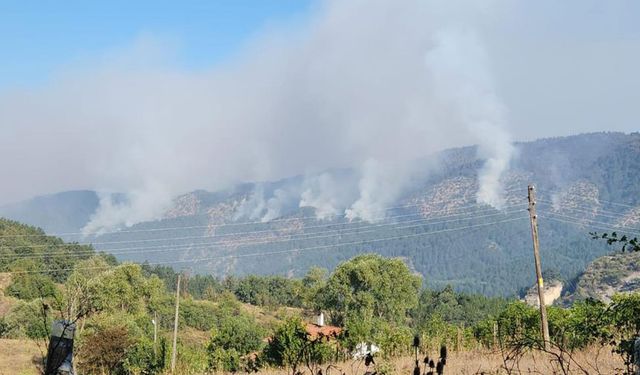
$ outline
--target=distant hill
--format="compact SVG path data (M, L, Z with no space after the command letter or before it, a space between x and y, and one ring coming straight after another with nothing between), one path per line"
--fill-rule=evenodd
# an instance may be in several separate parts
M8 271L27 272L44 271L56 281L62 280L69 274L75 263L81 260L90 258L96 253L91 246L65 242L60 238L46 235L41 229L0 217L0 273Z
M79 191L70 191L36 197L32 199L21 202L8 205L0 206L0 217L5 217L45 229L49 233L59 233L76 232L86 224L99 205L99 199L97 195L94 191L81 190Z
M476 203L477 175L483 161L477 158L475 147L451 149L437 155L439 168L409 188L387 213L387 219L377 223L351 222L340 216L316 221L313 209L293 205L282 207L274 221L264 222L238 214L259 191L266 202L284 191L299 190L304 180L300 177L258 184L242 184L231 190L217 192L197 191L180 196L162 219L138 224L121 232L104 234L92 240L96 248L111 252L121 259L167 264L201 273L224 275L265 274L302 275L314 264L330 268L360 252L377 252L386 256L400 256L432 286L452 285L459 290L495 295L513 295L535 282L528 217L525 211L527 183L535 183L537 189L543 269L556 269L564 280L571 280L584 271L591 261L609 251L605 244L590 239L587 232L621 225L630 230L640 230L640 199L640 134L596 133L568 137L552 138L516 144L520 156L504 179L507 207L502 212ZM77 232L83 225L80 219L93 207L89 201L82 214L70 213ZM29 206L27 211L32 219L21 219L32 224L38 216L38 208ZM353 170L336 172L343 178L353 178ZM53 230L51 224L42 225L48 230Z
M640 291L640 253L636 252L630 253L618 253L601 257L597 259L588 266L583 275L579 279L572 299L579 299L592 298L600 300L604 302L609 302L612 296L617 293L634 292Z

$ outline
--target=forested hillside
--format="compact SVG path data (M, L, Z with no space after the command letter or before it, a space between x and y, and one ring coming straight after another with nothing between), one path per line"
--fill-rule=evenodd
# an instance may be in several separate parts
M331 269L341 262L363 252L373 252L388 256L401 257L433 287L452 285L456 290L506 296L517 294L535 282L531 250L531 241L526 204L527 184L534 183L537 189L542 261L544 270L557 272L566 280L574 280L592 260L608 252L606 245L590 238L588 231L615 229L621 232L640 232L640 134L596 133L562 138L553 138L517 144L518 157L504 179L505 205L501 210L476 203L477 173L482 161L477 158L475 146L444 151L423 163L432 166L423 178L416 181L391 208L380 212L378 220L371 222L347 219L341 215L316 219L314 209L299 207L297 202L281 205L278 217L265 219L265 213L269 204L300 188L304 178L297 177L280 181L241 185L233 189L217 192L196 191L177 198L172 208L159 220L140 223L122 230L92 238L76 237L122 259L187 269L192 272L219 276L257 274L273 274L285 276L303 276L314 264ZM264 206L256 206L257 218L243 214L247 206L258 200L264 201ZM350 170L332 172L342 178L352 178Z
M373 344L380 349L371 368L387 373L406 373L408 369L395 367L396 360L415 352L412 343L417 343L418 350L449 368L494 372L518 365L522 357L517 354L496 365L477 360L479 353L499 350L503 352L541 351L538 311L518 301L455 292L452 288L432 289L423 287L423 278L413 272L402 258L387 258L374 254L363 254L339 264L332 272L314 267L301 278L254 275L221 279L211 276L180 274L177 364L175 373L188 374L253 372L317 374L320 369L345 371L349 363L361 365L362 359L352 357L362 344ZM3 345L26 346L28 340L41 349L30 362L17 364L0 351L0 373L9 364L25 373L34 373L43 366L52 320L61 319L75 325L74 364L81 374L160 374L169 372L178 274L171 267L118 263L83 246L66 244L35 229L15 222L3 221L0 227L0 238L4 239L0 254L6 260L0 271L0 341ZM630 341L640 325L640 300L637 294L613 296L610 306L593 300L579 301L570 309L549 307L550 343L561 353L572 353L596 346L614 349L614 354L580 363L578 357L553 357L557 366L590 365L609 371L615 366L630 366ZM48 255L37 249L39 245L60 245L68 250L64 255L58 251L58 268L47 262ZM315 323L319 311L326 315L326 325ZM470 349L476 353L473 362L463 360ZM427 360L423 365L436 366ZM32 268L24 269L25 261Z

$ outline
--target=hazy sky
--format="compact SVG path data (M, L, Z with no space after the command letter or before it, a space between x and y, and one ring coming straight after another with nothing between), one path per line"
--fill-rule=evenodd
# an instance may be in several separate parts
M128 1L124 0L94 1L72 0L59 1L3 0L0 6L0 86L35 86L43 84L57 71L70 64L87 59L99 58L110 51L128 46L141 35L150 35L163 40L164 47L177 49L175 61L183 69L202 69L238 51L248 40L267 28L284 23L302 22L309 13L312 3L307 0L189 0L185 1L149 0Z
M124 192L149 199L146 205L195 188L218 189L241 181L277 178L300 173L311 174L335 166L360 166L366 171L397 170L392 166L446 147L479 143L499 170L509 164L508 141L604 130L633 131L640 130L640 1L458 1L412 0L230 1L104 1L3 1L0 12L0 204L40 194L82 188Z

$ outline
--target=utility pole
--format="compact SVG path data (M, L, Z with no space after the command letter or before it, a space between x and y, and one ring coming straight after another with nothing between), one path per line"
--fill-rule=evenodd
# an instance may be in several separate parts
M173 344L171 364L171 373L173 374L175 370L176 361L177 347L177 336L179 316L179 303L180 283L180 279L181 275L179 273L177 278L176 297L176 301L175 314L174 325Z
M544 297L543 284L544 284L542 275L539 248L538 227L536 210L535 189L533 185L528 185L528 209L530 217L535 265L537 280L537 285L540 309L541 323L541 331L544 343L545 350L549 350L549 332L546 308Z

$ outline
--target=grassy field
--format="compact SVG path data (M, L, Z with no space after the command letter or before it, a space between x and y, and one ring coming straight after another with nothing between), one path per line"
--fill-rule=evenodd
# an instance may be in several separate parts
M36 344L28 340L18 340L0 339L0 375L38 374L34 361L40 353ZM451 353L445 370L445 374L510 374L505 369L505 364L500 353L494 353L481 351ZM572 363L569 374L615 374L620 372L615 370L622 368L622 362L605 347L598 350L592 349L576 353L574 357L583 370ZM509 363L508 367L512 370L511 374L564 374L550 356L538 353L534 355L526 355L517 363ZM367 370L361 361L340 363L332 366L322 366L323 374L330 374L363 375ZM414 363L412 358L407 357L389 361L376 359L377 364L390 370L395 374L412 374ZM283 374L287 372L273 369L259 372L268 375ZM303 369L305 374L310 374L309 369Z
M25 375L38 374L36 366L34 362L40 357L40 352L35 342L27 340L0 339L0 375Z

